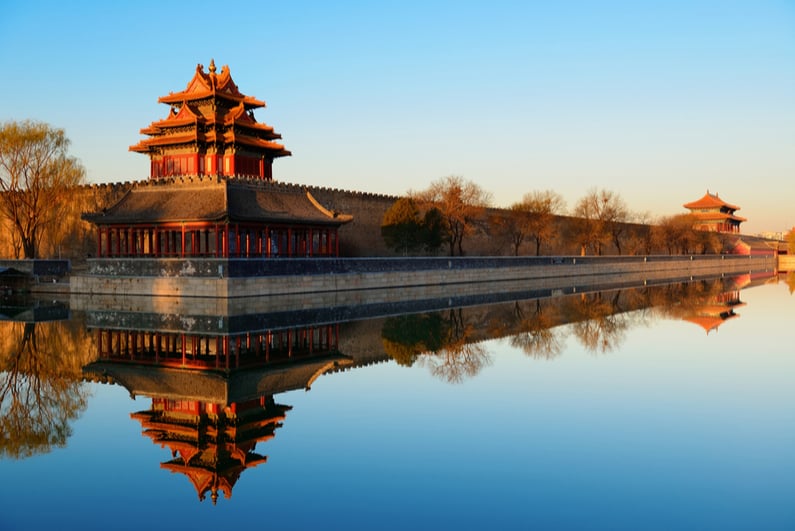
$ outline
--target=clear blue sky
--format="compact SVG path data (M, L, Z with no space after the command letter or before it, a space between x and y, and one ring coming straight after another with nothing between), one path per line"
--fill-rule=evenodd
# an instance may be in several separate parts
M795 0L588 1L248 2L49 2L0 0L0 120L38 119L65 129L92 182L112 182L147 178L148 159L127 149L142 138L138 130L167 115L168 107L157 103L157 97L184 89L198 63L228 64L241 91L268 102L256 118L275 127L294 156L275 161L274 176L282 181L399 195L447 175L459 175L492 192L496 206L508 206L530 190L556 189L572 207L591 188L607 188L620 194L632 209L656 216L683 212L681 204L701 197L707 189L742 207L746 232L789 229L795 222Z

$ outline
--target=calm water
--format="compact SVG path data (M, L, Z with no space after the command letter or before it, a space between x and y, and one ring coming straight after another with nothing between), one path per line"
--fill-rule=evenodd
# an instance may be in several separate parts
M406 315L381 315L372 320L303 322L293 331L264 326L243 332L181 334L171 317L132 319L72 310L70 320L61 320L63 306L40 308L36 316L19 308L2 310L15 321L0 323L1 396L0 473L6 488L0 504L0 529L226 529L247 527L273 529L795 529L795 350L792 343L795 299L785 278L742 278L632 289L607 290ZM227 366L248 366L226 373L213 368ZM196 320L182 319L183 326L196 328ZM161 323L139 329L133 322Z

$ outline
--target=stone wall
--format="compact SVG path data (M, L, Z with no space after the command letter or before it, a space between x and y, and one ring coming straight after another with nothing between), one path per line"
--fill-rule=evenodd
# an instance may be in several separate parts
M178 259L93 260L89 265L91 274L72 276L71 293L103 294L121 297L142 295L185 298L242 298L305 293L315 295L350 291L387 290L386 296L398 301L408 296L410 290L417 289L416 297L464 296L497 290L576 286L578 282L593 282L594 277L615 282L623 279L634 282L658 279L685 279L690 277L759 271L774 271L777 265L774 256L715 256L587 257L542 257L399 259L264 260ZM251 268L256 268L261 274L250 276Z
M341 256L394 256L393 252L386 247L381 236L380 228L383 215L394 203L399 197L309 186L310 193L327 209L353 215L353 221L341 227L339 232L341 244L340 252Z

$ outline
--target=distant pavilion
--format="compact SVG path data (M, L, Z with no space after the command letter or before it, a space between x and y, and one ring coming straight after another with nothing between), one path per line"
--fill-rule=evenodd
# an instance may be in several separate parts
M276 141L282 137L269 126L255 120L253 110L265 106L264 102L241 93L225 65L218 74L213 60L207 73L200 64L185 90L160 97L158 101L171 106L167 117L141 130L147 137L129 149L150 156L150 179L133 186L117 203L103 211L83 216L98 227L97 257L303 257L339 255L338 228L353 217L326 209L303 187L272 183L272 164L274 159L292 154Z
M696 218L695 229L699 230L726 233L740 233L740 224L747 219L735 215L735 211L740 209L740 207L726 202L719 198L718 194L710 194L708 190L703 197L695 201L682 205L686 208L690 210L692 215Z

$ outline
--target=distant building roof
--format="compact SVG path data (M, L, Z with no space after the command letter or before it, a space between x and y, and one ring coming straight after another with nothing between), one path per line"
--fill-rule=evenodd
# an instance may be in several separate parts
M726 202L719 198L718 194L710 194L708 190L703 197L695 201L683 205L686 209L718 208L722 207L733 211L741 209L740 207Z

